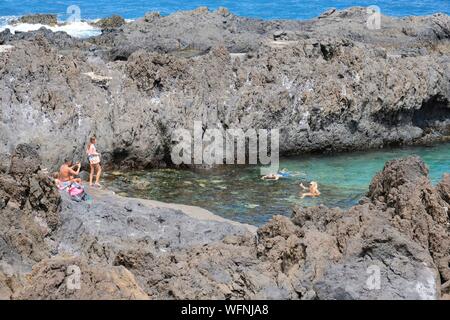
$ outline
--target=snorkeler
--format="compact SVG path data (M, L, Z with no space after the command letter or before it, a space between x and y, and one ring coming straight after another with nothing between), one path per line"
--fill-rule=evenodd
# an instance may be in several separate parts
M318 185L317 182L311 180L309 188L305 187L301 182L299 186L303 188L303 190L307 190L310 192L303 193L301 196L302 200L305 197L316 197L320 196L320 193L318 189Z

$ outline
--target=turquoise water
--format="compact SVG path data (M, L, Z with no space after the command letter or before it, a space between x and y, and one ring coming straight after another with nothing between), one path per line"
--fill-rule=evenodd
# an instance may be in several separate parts
M0 16L18 16L31 13L57 13L62 21L68 18L67 8L72 5L77 5L81 10L80 14L82 19L94 19L109 16L113 14L118 14L131 19L143 16L146 11L159 11L163 16L179 10L189 10L201 6L208 6L211 10L222 6L229 8L233 13L244 16L266 19L303 19L315 17L329 8L334 7L341 9L353 6L366 6L376 5L380 7L382 13L395 16L416 15L425 15L440 12L450 14L450 0L444 0L277 0L188 0L184 1L168 0L124 0L120 1L102 0L93 1L89 0L0 0Z
M382 169L386 161L411 155L419 155L428 165L432 182L437 183L445 172L450 172L450 143L446 143L427 147L414 147L333 155L312 155L301 157L292 157L281 159L281 167L287 168L294 176L274 181L261 181L259 166L227 166L209 171L197 171L166 169L158 169L147 171L138 171L126 173L116 172L107 174L105 178L106 186L122 195L153 199L168 202L200 206L229 219L257 225L261 225L268 221L275 213L290 216L293 205L310 206L322 204L332 207L347 208L357 203L368 190L368 186L374 174ZM318 181L321 194L320 198L300 198L300 182L307 183L312 180Z

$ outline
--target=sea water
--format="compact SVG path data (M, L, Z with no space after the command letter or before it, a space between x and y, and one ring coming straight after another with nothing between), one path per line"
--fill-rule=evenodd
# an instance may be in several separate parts
M295 205L308 206L325 205L331 207L347 208L356 204L367 193L370 182L374 175L382 169L386 161L411 155L418 155L424 160L430 171L429 177L434 185L439 182L445 172L450 173L450 142L426 147L410 147L363 152L358 152L330 155L313 155L284 158L280 160L281 168L287 168L291 174L289 177L274 181L261 180L260 168L256 166L248 166L226 165L221 168L208 171L199 171L168 169L159 169L144 171L124 172L109 172L105 177L105 185L121 195L151 199L168 202L199 206L207 209L226 218L256 225L262 225L274 215L278 214L290 216ZM313 180L318 182L321 196L317 198L309 198L301 199L300 194L302 190L299 186L300 182L306 185Z
M450 0L221 0L188 0L184 1L174 0L124 0L120 1L102 0L19 0L0 0L0 31L6 28L12 28L9 22L13 19L26 14L35 13L52 13L57 14L60 21L73 21L73 18L86 21L93 20L117 14L129 19L135 19L143 16L148 11L158 11L164 16L180 10L190 10L202 6L206 6L212 10L222 6L227 8L236 15L264 19L307 19L315 17L324 11L332 7L342 9L354 6L361 6L366 7L374 5L378 6L382 14L394 16L427 15L439 12L450 14ZM100 31L86 24L78 22L62 29L55 26L54 31L65 31L74 36L85 37L98 34ZM20 26L18 31L32 30L37 27L29 26Z

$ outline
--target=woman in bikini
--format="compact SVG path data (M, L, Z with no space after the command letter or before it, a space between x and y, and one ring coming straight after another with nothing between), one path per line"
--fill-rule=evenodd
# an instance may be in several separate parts
M87 151L88 158L90 165L90 172L89 183L91 187L93 184L93 177L96 171L96 179L95 186L100 187L102 186L99 183L102 170L100 163L100 154L97 152L95 144L96 144L96 140L95 136L90 138L90 143L88 144Z

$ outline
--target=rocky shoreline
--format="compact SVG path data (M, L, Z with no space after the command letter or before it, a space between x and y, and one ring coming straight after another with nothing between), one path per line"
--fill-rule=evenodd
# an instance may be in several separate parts
M22 33L0 32L0 299L450 299L450 173L436 187L430 183L426 164L417 156L387 162L383 170L373 178L369 191L359 204L347 210L326 207L294 208L291 218L278 216L259 228L228 221L202 209L122 197L107 191L90 190L94 201L77 203L57 191L47 175L67 158L85 161L85 147L89 137L96 134L105 165L138 168L172 165L170 155L174 143L172 133L179 128L192 129L194 121L202 121L203 128L280 129L281 154L354 151L393 145L429 143L448 139L450 132L450 16L443 14L405 18L381 17L381 30L367 29L367 12L362 7L331 11L309 21L266 21L235 16L224 8L213 12L203 8L163 16L153 12L126 24L118 17L98 22L103 30L102 35L83 40L45 29ZM55 22L52 16L36 17ZM77 275L79 288L72 288Z
M13 20L8 23L13 26L16 26L20 24L34 24L46 26L61 26L70 25L71 22L59 22L56 14L29 14ZM100 28L102 30L114 30L119 28L126 24L126 20L118 15L113 15L113 16L101 19L97 21L92 22L80 20L80 22L85 22L91 24L92 26Z
M388 162L382 171L373 178L367 196L356 206L348 210L327 207L295 208L291 218L276 216L267 224L256 230L240 224L213 218L212 214L198 215L144 200L120 197L110 192L92 190L93 203L75 202L57 191L41 167L41 161L35 145L19 145L12 157L8 173L0 173L0 232L0 299L442 299L450 299L450 220L448 210L450 206L450 175L446 174L436 188L429 182L427 169L421 159L413 157ZM68 285L74 265L80 272L80 288L75 290ZM374 271L379 273L379 286L371 287L370 277Z
M450 17L444 14L421 17L396 18L381 16L381 30L369 30L366 25L368 16L364 8L331 11L313 20L266 21L235 16L224 8L213 12L203 8L163 16L150 12L142 18L126 24L118 17L100 22L106 27L101 36L85 39L73 38L63 32L54 33L44 28L33 32L12 34L7 30L0 33L0 136L3 142L0 146L0 168L7 166L9 156L18 143L34 143L40 146L39 152L46 167L53 168L67 156L84 161L84 148L90 134L97 134L105 163L123 167L150 167L171 165L170 152L173 146L173 132L180 128L192 129L194 121L202 121L204 128L281 129L280 147L283 154L363 150L391 145L418 144L448 139L450 130Z

